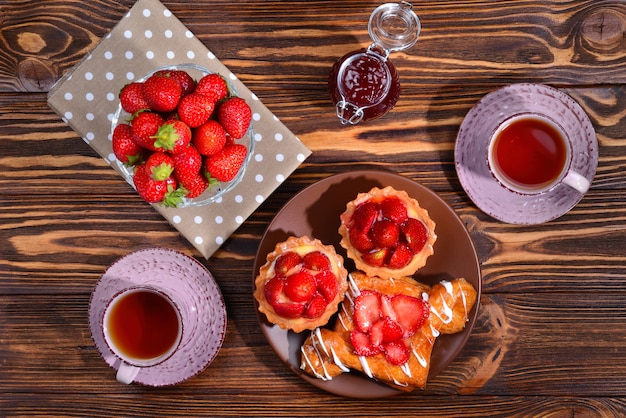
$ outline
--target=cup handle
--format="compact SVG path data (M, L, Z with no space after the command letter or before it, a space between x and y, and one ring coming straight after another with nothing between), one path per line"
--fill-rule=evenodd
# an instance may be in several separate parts
M132 383L139 372L140 368L135 366L130 365L124 362L121 362L118 369L116 376L117 381L124 384L128 384Z
M573 188L582 194L586 193L590 186L590 182L585 177L578 173L573 171L570 171L563 180L563 184L564 183Z

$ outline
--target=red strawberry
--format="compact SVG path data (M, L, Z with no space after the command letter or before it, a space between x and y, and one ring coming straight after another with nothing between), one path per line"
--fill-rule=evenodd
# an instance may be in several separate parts
M281 277L285 277L292 269L300 265L302 261L301 257L296 253L292 251L281 254L275 261L274 269L276 274Z
M370 251L374 249L375 245L366 233L357 228L350 228L349 233L349 239L354 248L361 253L365 253Z
M378 215L378 208L376 204L372 202L367 201L357 206L352 216L351 223L351 227L356 229L367 234L375 220L377 219Z
M171 155L174 163L174 174L180 183L184 179L191 179L200 173L202 166L202 158L194 146L189 146L178 153Z
M390 258L388 263L388 267L395 269L399 269L407 265L411 260L413 256L413 253L407 244L401 243L393 250Z
M190 128L183 122L179 120L170 119L160 126L157 132L154 136L154 146L158 149L163 149L174 154L182 151L188 146L192 138L192 133Z
M204 166L208 174L219 182L227 182L233 180L236 176L244 162L247 154L247 148L241 144L234 144L226 146L216 154L206 158Z
M115 155L120 162L129 165L135 165L143 161L147 152L135 142L132 137L132 129L130 125L126 124L120 124L115 127L112 136L112 147Z
M327 304L326 300L320 294L316 293L307 305L303 314L304 317L312 319L317 318L323 314L326 308Z
M403 331L399 323L395 321L388 317L386 317L381 321L378 322L381 324L382 342L384 344L398 340L403 338Z
M153 138L156 134L159 128L164 122L161 116L153 112L140 112L133 120L131 125L132 129L133 140L140 146L146 149L154 151L159 150L154 145L155 140Z
M182 98L178 107L178 118L192 128L196 128L202 125L210 118L214 111L215 107L215 102L208 96L194 92Z
M323 253L319 251L313 251L308 253L303 257L304 267L310 270L318 271L331 270L331 264L329 258Z
M194 91L196 84L194 80L186 71L182 70L170 70L167 69L163 70L155 71L154 75L169 77L179 82L182 88L182 96L186 95Z
M400 199L392 197L388 197L379 204L380 209L383 217L392 221L397 224L402 224L406 220L408 216L406 207Z
M381 352L380 346L373 345L368 334L359 331L355 329L351 332L350 336L350 340L356 354L360 356L370 356L378 354Z
M384 219L374 223L371 229L370 237L374 243L378 247L391 247L395 246L398 242L400 231L398 225L391 221L386 219Z
M209 182L206 177L199 173L196 174L196 175L188 177L183 177L179 180L182 186L186 191L185 197L189 198L193 198L197 197L203 193L209 186Z
M315 279L317 287L317 291L323 296L327 303L333 300L337 294L338 290L338 285L336 276L331 271L325 270L315 275Z
M409 246L413 253L417 253L422 250L427 240L428 236L428 232L424 224L420 221L413 218L409 218L402 224L401 229Z
M139 195L146 201L150 203L155 203L162 202L167 206L172 207L176 207L182 200L180 195L176 188L177 184L172 175L165 180L156 180L152 178L150 173L145 164L143 164L136 167L133 179L135 187Z
M369 331L373 324L379 320L381 316L380 295L378 292L368 290L364 290L355 298L354 303L353 317L356 329L361 332L366 333Z
M296 318L301 317L305 309L305 304L300 302L280 302L272 306L275 312L280 316L286 318Z
M179 82L172 78L158 75L152 75L143 83L142 90L145 99L152 110L159 112L168 112L173 111L177 107L182 95L182 88Z
M209 96L215 103L227 97L229 93L227 84L223 77L217 73L213 73L203 76L198 82L195 91L199 93Z
M153 152L148 158L145 164L146 169L150 174L151 178L155 180L160 181L168 179L172 174L174 170L174 163L173 158L163 152Z
M125 85L120 91L119 98L122 109L126 112L132 115L141 110L149 109L149 105L143 95L143 88L142 83L136 82Z
M245 100L239 97L232 97L221 104L221 105L218 109L218 120L230 136L235 139L241 139L246 133L250 125L252 118L252 112Z
M429 306L424 300L406 295L400 294L392 297L391 299L391 303L396 314L397 321L402 328L404 337L410 337L423 325L429 314Z
M194 130L192 141L201 155L208 156L213 155L220 151L225 146L227 137L224 129L216 120L209 120Z
M384 345L383 346L383 351L385 355L386 360L390 363L394 365L401 365L405 363L409 360L410 353L408 348L402 340L397 340Z
M312 298L316 291L316 283L313 275L303 270L289 276L285 279L284 292L291 301L298 302L307 302Z
M267 301L273 306L276 304L280 303L281 295L283 294L284 280L276 277L274 277L265 283L264 290L264 295Z

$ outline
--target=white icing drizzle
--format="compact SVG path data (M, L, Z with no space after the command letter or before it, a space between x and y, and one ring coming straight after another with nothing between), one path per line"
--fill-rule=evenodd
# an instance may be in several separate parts
M414 349L412 351L414 355L417 359L420 365L424 368L428 367L427 366L427 362L425 358L418 352Z
M373 376L371 370L367 361L366 357L362 356L360 356L358 357L362 367L363 371L368 377L373 378Z

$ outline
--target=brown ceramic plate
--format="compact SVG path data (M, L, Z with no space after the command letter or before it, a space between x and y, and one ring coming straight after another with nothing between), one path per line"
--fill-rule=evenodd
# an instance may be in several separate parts
M267 254L272 251L277 243L285 240L290 236L308 235L334 247L346 259L345 264L349 272L355 269L353 262L346 258L345 250L339 245L340 237L338 233L340 215L345 209L347 203L355 198L358 193L367 192L373 187L391 186L399 190L404 190L425 208L436 223L437 240L434 246L434 255L429 258L427 264L413 277L418 281L432 285L441 281L463 277L475 286L480 300L482 282L479 261L472 241L464 225L450 206L433 192L410 179L393 173L378 171L356 171L332 176L309 186L291 199L276 215L263 236L255 260L253 282L261 266L265 263ZM343 374L329 381L323 381L308 375L300 370L300 347L308 335L308 330L299 334L284 330L268 322L264 314L257 311L262 332L279 357L298 375L315 386L328 392L342 396L366 399L393 396L402 392L370 379L357 372ZM469 321L464 331L457 334L439 336L433 348L429 378L434 377L454 359L466 343L477 317L478 303L469 313Z

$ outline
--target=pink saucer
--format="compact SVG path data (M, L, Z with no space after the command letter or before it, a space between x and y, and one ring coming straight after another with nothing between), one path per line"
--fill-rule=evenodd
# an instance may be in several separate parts
M455 147L455 158L456 170L463 188L475 204L484 212L496 219L513 224L540 224L556 219L571 210L584 195L565 185L559 185L547 192L536 195L520 195L500 185L488 170L487 159L487 148L490 135L500 123L514 115L526 112L542 114L560 123L572 141L572 168L591 182L595 174L598 162L598 146L595 131L587 115L577 102L561 91L545 85L522 83L503 87L484 96L467 114L459 130Z
M103 274L92 293L89 309L89 319L92 337L97 347L107 364L117 370L120 361L110 350L105 342L101 326L106 305L111 298L125 288L144 285L148 285L172 295L185 306L180 306L183 324L183 334L179 349L167 360L155 366L141 368L134 382L150 386L161 386L177 384L203 371L216 356L223 342L226 330L226 312L222 293L210 272L198 261L180 252L163 248L150 248L131 253L116 260Z

